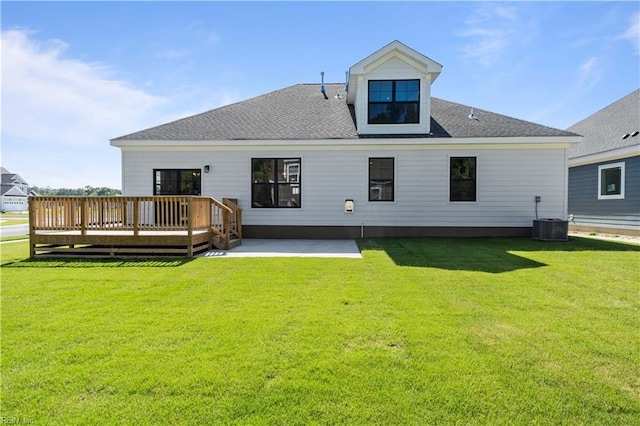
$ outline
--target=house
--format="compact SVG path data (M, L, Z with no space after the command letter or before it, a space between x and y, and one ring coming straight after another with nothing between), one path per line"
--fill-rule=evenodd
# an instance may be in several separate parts
M432 97L431 87L441 73L442 65L396 40L350 67L345 84L298 84L260 96L111 140L111 145L121 149L123 195L197 194L234 199L243 209L243 233L246 238L349 238L383 236L530 236L537 211L541 217L567 218L567 148L582 139L576 134Z
M568 200L569 212L572 216L570 227L575 230L640 235L640 88L572 126L567 130L584 135L583 142L571 147L568 152L569 158L569 196Z
M0 211L5 212L20 212L28 210L28 200L29 192L27 182L17 174L12 173L3 167L1 169L1 192Z

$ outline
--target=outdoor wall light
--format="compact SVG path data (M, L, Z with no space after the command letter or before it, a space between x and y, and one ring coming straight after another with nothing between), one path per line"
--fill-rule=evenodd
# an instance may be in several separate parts
M204 171L205 173L209 173L210 171L210 165L205 165L204 167Z

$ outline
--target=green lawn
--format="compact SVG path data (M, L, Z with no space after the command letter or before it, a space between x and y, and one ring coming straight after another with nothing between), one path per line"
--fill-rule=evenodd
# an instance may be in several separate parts
M27 213L0 213L0 227L4 226L19 225L24 225L29 224L29 217Z
M518 239L386 239L360 241L364 259L255 258L175 260L27 260L27 243L2 244L2 416L30 420L35 424L403 424L599 424L621 425L640 424L640 247L573 237L569 243L547 243Z

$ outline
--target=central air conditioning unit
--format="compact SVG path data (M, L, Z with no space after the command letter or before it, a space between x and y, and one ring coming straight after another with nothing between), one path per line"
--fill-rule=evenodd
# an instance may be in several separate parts
M547 241L568 241L568 221L560 219L554 219L549 218L545 219L537 219L533 221L532 237L534 240Z

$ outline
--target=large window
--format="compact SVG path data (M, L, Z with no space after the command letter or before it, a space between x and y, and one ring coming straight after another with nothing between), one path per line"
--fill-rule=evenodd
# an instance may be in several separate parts
M450 157L450 201L454 202L463 201L476 201L476 157Z
M200 169L154 169L154 195L201 195L201 173Z
M369 158L369 201L394 201L394 158Z
M299 208L301 205L301 158L288 159L254 158L252 161L252 207L257 208Z
M625 195L625 163L623 162L603 165L598 167L598 192L598 199L624 199Z
M419 108L420 86L419 80L373 80L369 82L369 101L368 124L388 124L419 123Z

